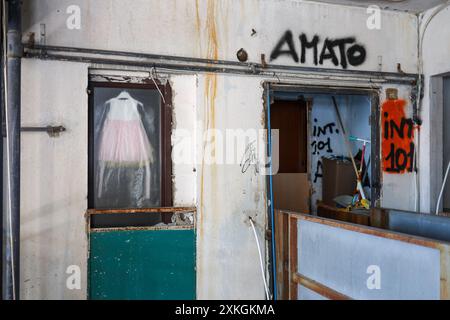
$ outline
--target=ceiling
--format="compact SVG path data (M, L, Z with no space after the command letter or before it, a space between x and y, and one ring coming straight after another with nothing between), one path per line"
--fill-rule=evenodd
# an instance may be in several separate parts
M418 13L434 7L440 4L447 2L447 0L313 0L311 1L337 4L359 6L366 7L370 5L377 5L381 7L379 8L390 10L397 10L410 12L414 13Z

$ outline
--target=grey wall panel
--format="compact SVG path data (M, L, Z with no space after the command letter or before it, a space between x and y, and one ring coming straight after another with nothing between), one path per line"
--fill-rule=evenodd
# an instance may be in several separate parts
M450 218L442 216L429 215L423 214L411 213L395 210L389 210L389 230L405 233L411 235L421 236L427 238L450 242Z
M440 250L360 233L303 220L298 221L298 272L305 276L354 299L440 299ZM367 281L370 276L367 272L368 266L379 266L380 270L381 288L370 290L367 285Z
M298 300L330 300L313 291L301 285L298 285L298 291L297 289L298 295Z

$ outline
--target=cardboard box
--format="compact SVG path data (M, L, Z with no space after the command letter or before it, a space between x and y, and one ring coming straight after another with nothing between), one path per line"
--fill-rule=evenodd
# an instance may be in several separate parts
M322 158L323 169L322 190L322 200L324 204L331 206L335 206L334 198L341 195L348 195L352 196L356 190L356 176L351 161L334 159Z
M300 213L310 213L310 185L307 173L280 173L273 176L274 206L275 209L280 209L294 211Z

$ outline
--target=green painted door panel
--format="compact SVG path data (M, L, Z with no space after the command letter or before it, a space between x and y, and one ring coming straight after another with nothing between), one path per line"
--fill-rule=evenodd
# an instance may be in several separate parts
M195 250L195 230L129 230L98 232L90 233L89 285L89 299L153 299L157 300L170 299L195 299L196 295Z

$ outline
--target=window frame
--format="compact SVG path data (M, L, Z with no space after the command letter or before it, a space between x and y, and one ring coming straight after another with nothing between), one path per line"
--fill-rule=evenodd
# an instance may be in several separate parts
M172 175L171 144L172 122L172 91L169 83L163 84L155 79L155 83L135 83L108 81L94 81L90 80L88 84L88 180L88 209L96 209L94 205L94 192L95 188L94 179L94 156L95 152L94 143L94 92L95 88L107 88L159 90L163 96L160 100L160 104L161 108L160 113L160 161L161 165L160 180L160 201L161 207L172 207ZM162 215L162 221L166 223L170 222L170 215ZM129 209L138 209L136 208L128 208L123 210L126 211Z

